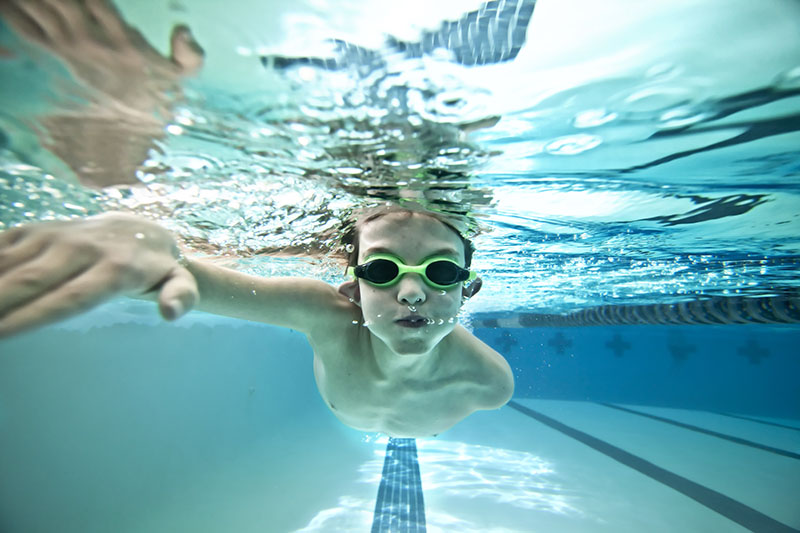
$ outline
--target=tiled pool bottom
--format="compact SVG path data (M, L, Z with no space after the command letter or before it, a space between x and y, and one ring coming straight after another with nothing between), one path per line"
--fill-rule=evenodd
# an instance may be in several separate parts
M425 504L424 530L418 522L395 521L401 527L371 531L489 532L567 531L571 532L712 531L793 532L800 528L800 511L795 500L800 488L800 421L748 420L717 413L578 402L518 400L497 412L479 414L439 439L418 440L419 460ZM314 531L347 531L333 520ZM359 530L369 531L369 524L362 523Z

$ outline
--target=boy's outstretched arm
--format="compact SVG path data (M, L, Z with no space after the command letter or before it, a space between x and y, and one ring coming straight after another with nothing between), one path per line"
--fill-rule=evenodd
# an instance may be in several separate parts
M153 222L131 215L114 213L81 220L37 223L0 233L0 336L6 336L78 314L114 297L122 295L157 300L162 315L169 320L179 317L194 307L214 313L270 323L307 332L320 312L343 311L347 314L347 300L338 296L336 289L320 281L294 278L259 278L199 261L188 261L188 269L177 262L178 248L170 232Z
M11 229L0 234L0 336L8 335L75 315L118 295L140 296L153 289L157 292L161 313L168 319L176 318L194 305L198 297L196 284L191 274L177 263L178 248L170 233L156 224L130 215L111 214L80 220L45 222Z
M315 333L323 335L330 331L340 331L361 317L360 311L332 286L319 280L295 277L262 277L249 275L204 261L189 259L187 267L196 281L200 296L197 309L215 314L276 325L293 329L306 334Z

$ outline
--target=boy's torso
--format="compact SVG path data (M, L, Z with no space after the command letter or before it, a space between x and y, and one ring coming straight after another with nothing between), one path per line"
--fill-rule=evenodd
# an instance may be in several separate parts
M474 400L476 391L486 379L486 368L477 353L471 353L454 339L459 335L455 331L442 341L437 363L424 371L384 373L379 368L372 350L370 336L366 329L357 326L351 331L337 337L331 336L323 342L311 341L314 351L314 372L319 391L327 405L342 422L356 429L371 432L379 432L400 437L418 437L435 435L451 427L477 409Z

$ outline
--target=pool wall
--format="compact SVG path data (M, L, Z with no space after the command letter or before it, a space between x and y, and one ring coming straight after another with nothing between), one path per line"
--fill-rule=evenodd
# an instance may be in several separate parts
M513 367L516 380L515 397L528 398L627 403L778 417L800 418L800 389L795 378L800 374L800 358L797 347L800 342L800 327L792 325L683 326L642 326L604 326L560 328L475 328L476 335L502 353Z

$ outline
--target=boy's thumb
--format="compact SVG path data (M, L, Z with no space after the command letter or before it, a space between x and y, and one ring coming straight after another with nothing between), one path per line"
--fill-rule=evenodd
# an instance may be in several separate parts
M167 279L163 284L160 291L158 300L160 313L167 320L174 320L182 316L193 308L199 299L199 293L195 279L189 271L185 268L178 266L172 271Z

